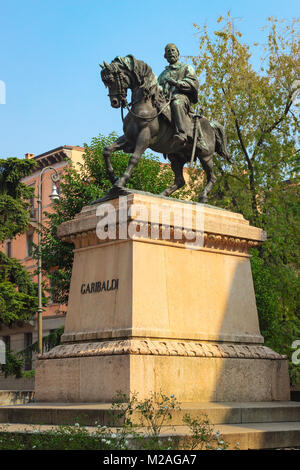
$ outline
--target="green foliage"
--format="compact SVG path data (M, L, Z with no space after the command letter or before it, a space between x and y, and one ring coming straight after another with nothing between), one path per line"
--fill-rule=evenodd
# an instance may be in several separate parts
M23 266L15 259L7 257L4 253L0 252L0 323L5 325L11 327L17 322L22 322L31 319L37 310L37 289L35 284L33 283L29 274Z
M36 341L23 350L16 353L13 353L7 350L6 351L6 364L2 366L2 369L5 374L5 377L11 376L15 376L15 378L28 377L33 377L35 370L27 371L23 371L24 368L26 357L31 356L33 352L38 352L38 341ZM60 344L60 340L62 335L64 331L64 326L63 326L53 331L48 335L43 337L43 350L47 351Z
M188 414L186 414L183 420L184 424L188 426L191 431L191 436L187 440L187 442L184 447L190 450L225 450L228 448L228 444L222 437L219 431L215 432L214 428L210 423L208 417L204 415L197 419L193 418Z
M28 229L29 217L29 206L28 199L33 196L34 190L23 183L21 179L31 174L36 166L36 162L32 160L22 160L15 158L11 158L4 160L0 159L0 243L7 239L11 239L17 235L23 233ZM10 327L16 323L30 320L36 311L37 307L37 290L28 273L18 261L7 257L4 253L0 252L0 323Z
M62 197L55 204L53 213L48 214L50 223L43 228L42 239L42 249L43 267L45 274L51 279L52 293L56 303L67 304L73 259L73 244L62 242L57 235L57 227L63 222L71 219L81 211L82 207L103 196L111 187L111 183L107 177L103 155L104 148L116 140L117 136L113 133L107 137L101 136L93 138L90 145L85 145L85 152L83 156L83 161L79 168L69 167L64 174L60 187ZM128 187L159 194L173 179L173 174L169 166L162 166L157 158L152 155L146 155L140 161L134 171ZM125 172L130 156L122 152L116 152L111 158L116 175L120 176Z
M22 372L24 365L23 361L10 351L6 350L6 363L1 365L1 370L4 374L5 378L9 376L15 376L15 378L21 378L22 376Z
M33 369L31 370L22 370L22 378L34 378L35 376L35 370Z
M136 404L136 410L139 411L142 417L142 425L147 429L150 436L154 439L158 438L161 432L162 426L172 419L172 412L180 409L179 405L174 395L168 396L161 393L152 393L149 398Z
M253 275L257 306L258 307L260 327L266 345L282 354L287 355L290 367L290 375L291 383L294 384L300 381L300 370L299 366L292 363L291 357L293 353L292 344L294 340L299 339L300 335L299 301L300 293L298 276L296 272L281 262L274 263L264 256L264 251L260 257L258 250L252 250L251 266Z
M117 429L119 433L123 435L123 441L128 441L128 432L134 438L135 444L139 449L150 449L165 450L169 449L172 441L162 440L161 435L162 427L172 421L172 412L180 410L180 407L174 395L168 396L161 393L151 393L149 398L139 401L136 393L129 399L125 394L119 393L113 398L111 410L118 413L112 414L113 418L113 424L115 427L117 421L119 422L123 420L123 426ZM136 432L141 428L143 429L143 433Z
M37 165L34 160L26 160L14 158L0 159L0 243L6 239L11 239L17 235L26 231L28 227L29 217L29 205L28 200L34 195L34 190L27 185L21 182L21 179L31 174L34 169Z
M64 330L64 326L62 326L58 328L51 332L47 336L43 336L43 351L48 351L56 346L60 344L62 334L63 334ZM25 358L27 354L31 354L34 352L38 352L38 341L36 341L23 350L18 352L17 354L21 357Z
M64 326L61 326L53 331L48 335L43 337L43 350L48 351L54 347L59 345L61 341L61 337L64 332Z
M299 252L300 239L299 230L300 220L299 203L300 185L288 185L278 184L267 193L260 214L261 225L267 230L268 238L260 250L253 250L251 262L261 330L267 345L279 352L287 355L290 362L290 372L292 383L300 379L300 367L291 363L291 356L293 352L291 348L292 342L300 337L300 317Z
M251 62L251 50L249 45L242 42L242 36L235 26L229 14L227 19L219 18L223 26L213 34L209 34L207 27L196 26L200 35L200 47L199 56L192 58L201 83L200 89L200 104L208 118L217 120L226 125L229 152L233 161L232 165L216 156L216 164L219 181L213 191L213 201L224 208L233 209L241 213L253 223L260 222L260 203L264 200L265 194L295 170L295 157L297 153L296 138L299 128L299 105L293 99L300 62L298 51L299 43L296 29L297 23L279 25L277 20L270 18L265 47L262 52L261 67L259 71L254 69ZM252 49L256 49L260 46L256 44Z

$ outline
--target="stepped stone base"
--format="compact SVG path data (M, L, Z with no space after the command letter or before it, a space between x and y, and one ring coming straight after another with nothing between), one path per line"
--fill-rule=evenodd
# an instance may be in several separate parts
M182 426L183 417L187 412L193 419L198 419L203 415L207 416L215 431L221 432L222 436L232 449L237 447L241 450L254 449L266 449L300 447L300 403L292 402L221 403L181 403L181 410L177 410L172 413L172 420L170 424L175 427L166 426L162 428L161 438L178 437L181 444L186 441L189 435L188 427ZM48 431L59 425L73 425L79 421L86 426L90 426L91 433L95 430L94 426L101 425L110 425L112 418L112 413L116 416L120 411L111 412L111 404L86 404L54 403L50 404L38 403L25 405L0 407L0 422L2 426L2 432L25 434L29 432L41 432ZM138 417L133 414L132 421L138 423ZM122 425L121 418L115 424ZM6 430L5 424L9 424Z

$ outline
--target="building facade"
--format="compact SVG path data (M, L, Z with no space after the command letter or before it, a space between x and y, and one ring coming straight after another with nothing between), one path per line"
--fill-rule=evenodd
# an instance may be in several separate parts
M14 238L13 240L7 240L0 246L0 250L5 252L8 256L19 260L23 265L33 276L33 280L37 282L37 277L34 273L37 268L37 261L32 258L32 251L33 243L37 244L38 240L37 225L37 204L39 177L41 172L44 168L51 167L55 169L44 170L41 181L42 219L42 225L46 220L45 212L51 212L52 202L50 198L52 190L52 184L51 174L55 172L62 174L65 169L71 163L76 166L81 160L82 154L85 152L83 147L65 145L36 156L32 154L25 154L25 159L34 158L38 163L38 168L29 176L23 179L24 183L34 188L35 197L30 202L31 206L30 221L27 232ZM0 338L6 343L6 347L13 352L21 351L31 344L37 341L38 337L38 320L37 315L31 320L21 326L10 328L0 324ZM53 303L51 295L48 304L44 309L43 314L43 336L47 336L52 331L64 325L66 310L66 306ZM29 356L25 362L25 370L30 370L34 368L34 357ZM6 388L6 385L12 380L4 379L2 374L0 374L0 389ZM59 194L59 181L56 188ZM47 279L42 280L47 284ZM49 296L46 292L45 296Z

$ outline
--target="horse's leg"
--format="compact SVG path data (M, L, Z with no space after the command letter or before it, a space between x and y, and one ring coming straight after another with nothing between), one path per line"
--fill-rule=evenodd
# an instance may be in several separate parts
M175 155L169 155L169 159L171 163L171 167L173 171L175 176L174 183L173 185L165 189L161 194L163 196L169 196L177 190L185 185L185 181L183 175L183 169L185 162L183 158L182 157L181 159L179 154Z
M109 178L113 185L117 180L117 176L116 178L111 162L110 158L112 153L116 151L122 150L126 152L130 152L132 151L132 147L129 143L125 136L124 135L120 137L115 141L115 142L108 146L104 148L103 153L103 155L106 167L107 174Z
M200 157L200 160L207 177L207 184L204 189L204 190L199 199L199 202L206 203L208 202L208 193L209 193L216 182L217 179L214 173L213 166L213 154L207 157Z
M116 181L114 185L115 187L124 188L126 184L130 178L133 171L135 167L139 161L144 151L149 147L150 139L150 129L148 125L142 129L138 135L134 151L130 158L128 166L123 176Z

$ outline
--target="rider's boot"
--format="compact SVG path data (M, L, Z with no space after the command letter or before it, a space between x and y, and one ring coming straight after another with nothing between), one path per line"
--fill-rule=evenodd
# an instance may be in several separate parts
M177 100L174 100L171 105L172 109L172 115L174 122L176 132L173 137L173 140L174 144L183 144L187 141L186 124L186 119L184 110L182 106Z

